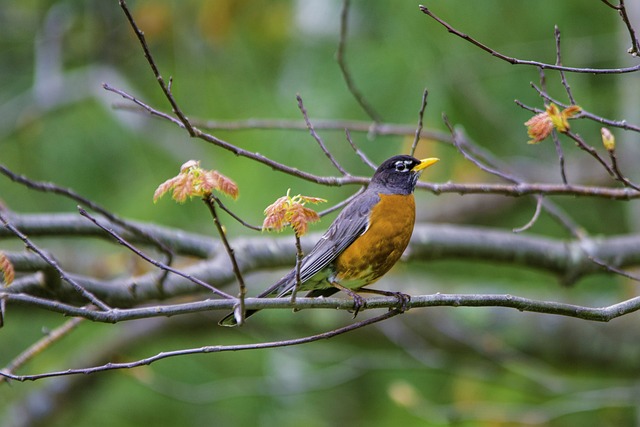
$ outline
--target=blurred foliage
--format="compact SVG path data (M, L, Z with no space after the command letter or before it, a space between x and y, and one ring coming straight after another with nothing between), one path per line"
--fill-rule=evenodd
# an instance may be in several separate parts
M609 336L608 326L632 324L628 318L604 325L498 310L417 310L383 325L303 348L181 357L131 371L95 375L81 382L72 401L54 402L56 418L41 421L48 426L167 425L355 426L438 425L475 426L613 426L634 425L637 419L638 356L637 335ZM152 202L153 190L189 159L200 159L203 168L218 170L239 184L241 198L228 204L248 222L261 224L263 208L288 191L322 197L336 204L356 188L328 188L297 180L193 139L171 124L111 107L124 101L100 88L104 81L168 112L169 108L116 1L2 0L0 12L0 162L29 177L68 186L126 218L154 222L214 236L210 215L201 203ZM147 0L130 3L164 77L173 76L173 93L189 118L232 120L251 118L285 118L303 121L294 96L301 94L311 119L368 119L347 90L336 61L341 3L337 1ZM557 157L551 140L529 147L524 122L532 115L513 104L514 98L542 109L542 102L528 83L540 81L537 70L500 61L457 38L419 12L416 2L353 1L350 17L346 59L358 87L387 123L416 124L423 88L429 89L425 126L443 131L442 112L480 144L534 179L558 182ZM541 0L533 2L456 0L427 5L455 26L506 55L555 62L553 25L562 29L563 64L587 67L628 66L626 33L616 13L599 2ZM299 336L348 322L348 315L322 312L292 314L272 311L241 331L216 328L216 313L163 321L166 326L123 345L121 335L143 322L115 325L82 324L79 330L27 365L30 373L81 365L97 350L115 349L114 360L139 358L170 349ZM411 292L501 292L604 306L636 292L633 286L611 277L589 278L573 289L562 289L547 275L510 268L453 261L397 268L386 283L404 273ZM336 174L307 131L213 132L229 142L317 174ZM637 75L604 77L583 74L568 76L579 105L611 119L629 118L616 97L638 81ZM0 366L63 321L55 315L12 308L0 333ZM597 200L559 199L559 203L591 234L627 233L635 220L623 205ZM13 417L43 409L44 395L67 379L0 386L0 412ZM428 180L469 182L492 180L447 146L426 140L419 152L445 159L428 173ZM0 201L17 212L75 211L75 202L31 191L0 177ZM530 199L497 203L492 211L467 211L464 222L510 229L526 223L534 210ZM113 255L117 249L84 242L63 247L62 259L91 265L68 265L70 269L110 270L110 264L131 264L130 257ZM375 136L353 133L354 142L376 162L407 149L412 138ZM371 174L348 146L342 131L324 131L320 134L341 163L356 174ZM570 176L580 176L584 182L602 182L604 174L570 143L564 145ZM564 231L543 214L534 232L564 237ZM580 122L576 130L596 146L600 137L598 125ZM418 195L421 211L460 197ZM548 91L566 101L557 73L547 73ZM604 354L619 351L627 364L613 367ZM230 236L251 233L227 218ZM252 291L264 287L273 277L251 279ZM105 256L87 261L87 247ZM312 227L323 230L331 217Z

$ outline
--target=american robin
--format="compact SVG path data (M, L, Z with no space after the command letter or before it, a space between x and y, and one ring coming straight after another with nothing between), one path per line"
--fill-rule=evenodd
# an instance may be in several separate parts
M301 261L298 291L309 291L308 297L329 296L341 290L353 297L355 315L364 304L363 299L355 291L397 296L404 306L409 296L399 293L363 288L384 276L399 259L408 245L414 228L415 214L414 188L422 170L438 162L438 158L417 159L407 155L397 155L383 162L375 172L367 188L347 205L312 249ZM291 294L296 284L296 269L294 268L279 281L259 295L259 297L283 297ZM223 326L237 326L237 321L232 312L218 323ZM247 310L245 317L249 317L259 310Z

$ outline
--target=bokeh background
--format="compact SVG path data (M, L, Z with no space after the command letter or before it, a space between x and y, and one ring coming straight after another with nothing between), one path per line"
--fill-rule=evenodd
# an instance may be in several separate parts
M134 370L0 385L0 425L94 426L189 425L332 426L452 425L461 426L637 426L640 355L635 314L604 324L498 309L416 309L394 320L330 340L296 348L179 357ZM189 159L199 159L204 167L218 170L238 182L241 197L231 207L250 223L261 223L263 208L291 188L292 192L324 197L334 204L355 192L357 187L323 187L287 176L189 137L174 125L120 107L124 100L102 89L102 82L124 90L160 109L169 109L116 0L48 1L3 0L0 4L0 162L16 172L69 187L123 217L215 236L209 214L200 203L151 202L154 189ZM342 3L336 0L143 0L129 3L165 78L173 77L173 93L188 117L203 120L286 119L304 123L295 98L299 94L313 120L370 120L348 91L336 61ZM532 182L559 182L556 151L551 141L530 147L523 122L532 115L515 104L514 99L542 109L542 102L529 82L540 83L537 68L508 65L454 36L419 11L417 2L351 1L346 59L355 84L386 123L416 125L423 89L430 90L424 121L428 130L443 131L442 112L472 139ZM566 65L597 68L630 66L638 62L625 53L629 37L617 14L601 2L563 1L436 0L426 4L441 17L500 52L519 58L555 62L554 24L562 31L563 61ZM113 325L84 324L22 369L26 372L38 372L146 357L164 350L278 339L311 334L350 322L347 313L314 310L294 314L275 309L238 331L216 327L219 312ZM637 294L637 285L605 274L585 279L568 289L547 273L463 260L398 265L380 284L418 295L439 292L504 293L601 307ZM488 196L431 195L422 191L417 196L421 221L478 225L510 230L527 222L535 210L533 200ZM337 175L306 130L213 130L216 137L319 175ZM638 74L606 76L568 75L577 104L604 117L640 123ZM109 277L142 268L128 252L98 240L38 240L55 254L65 268ZM637 230L636 203L558 197L557 202L592 235L615 235ZM50 313L11 306L0 334L0 367L65 319ZM435 182L495 182L447 145L425 137L417 152L444 159L424 177ZM75 203L56 196L32 192L1 177L0 202L20 213L75 212ZM353 132L354 143L375 162L409 149L413 136ZM596 185L612 185L595 163L567 141L563 142L570 181ZM318 131L336 157L355 175L372 173L353 152L341 129ZM637 174L638 135L617 133L619 154L631 177ZM530 233L568 239L567 233L544 214ZM599 124L582 121L575 127L588 142L599 144ZM567 102L558 75L549 71L546 83L550 93ZM250 284L253 294L279 276L275 273L252 276ZM226 227L233 237L253 234L227 218ZM0 249L20 248L15 241L0 241ZM332 220L330 215L312 229L319 232ZM640 28L640 12L634 11L635 25Z

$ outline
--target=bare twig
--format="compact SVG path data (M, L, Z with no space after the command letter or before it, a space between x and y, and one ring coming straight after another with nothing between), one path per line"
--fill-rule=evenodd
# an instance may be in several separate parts
M535 300L509 295L457 295L437 294L413 297L410 303L412 308L441 306L462 307L499 307L512 308L522 311L559 315L594 321L606 322L618 317L640 310L640 296L622 302L601 308L594 308L563 303ZM217 353L231 351L239 351L292 346L330 338L391 318L402 312L392 309L378 316L326 332L302 338L259 343L223 346L209 346L162 352L150 357L130 362L112 363L86 368L47 372L41 374L17 375L0 371L0 376L17 381L32 381L44 378L81 374L86 374L119 369L129 369L150 364L163 359L194 354ZM347 309L353 305L349 300L330 298L323 299L299 298L295 308L303 308L300 303L317 302L319 306L328 306L328 302L334 302ZM397 303L397 297L377 297L367 299L367 308L394 307ZM284 303L291 305L290 299L267 299L264 303L273 306ZM230 300L215 300L206 302L231 304ZM254 308L254 299L247 299L247 307Z
M233 249L226 236L226 232L219 219L215 206L215 199L209 196L203 198L203 200L209 209L212 215L216 229L219 235L231 263L239 288L239 302L241 311L244 318L244 300L246 293L246 286Z
M358 148L351 138L351 134L349 129L345 129L346 138L348 142L352 148L358 156L363 162L364 163L374 170L377 168L377 167L374 162L369 159L364 152Z
M574 133L570 131L563 133L576 142L577 146L581 149L586 152L590 155L600 163L610 176L617 179L616 175L612 169L602 156L601 157L595 148L587 144L579 135Z
M295 303L297 293L301 283L301 279L300 274L301 264L304 254L301 244L300 238L296 233L295 235L296 256L295 271L295 284L293 288L292 293L290 298L292 303Z
M0 369L0 372L6 374L14 374L17 369L18 369L48 348L53 344L72 332L79 324L85 320L84 318L76 317L65 322L57 328L47 333L44 337L33 344L28 348L10 361L4 368ZM0 384L8 379L6 378L8 377L0 375Z
M604 3L611 8L617 10L626 26L629 33L630 38L631 42L631 47L627 52L636 57L640 55L640 44L636 35L635 29L632 25L628 16L624 0L620 0L618 5L613 4L607 0L600 0Z
M148 46L143 32L137 25L124 0L119 0L119 3L138 39L143 50L145 57L151 68L153 73L165 96L171 105L173 111L189 134L193 137L197 136L196 132L187 118L183 113L174 98L171 89L172 81L171 77L167 86L152 56Z
M337 170L344 176L348 176L349 174L340 164L333 155L328 149L320 137L315 130L313 125L310 120L306 109L304 106L303 101L300 95L297 95L296 97L299 109L303 115L304 120L307 127L311 135L318 144L321 149Z
M640 56L640 43L635 30L630 21L626 8L625 4L625 0L619 0L619 12L626 26L630 36L632 46L627 52L636 57Z
M49 256L41 249L37 246L23 233L11 224L0 210L0 220L8 230L21 240L23 241L27 248L35 252L48 264L59 273L60 277L72 286L74 290L84 297L88 301L98 307L102 310L107 311L112 310L109 306L92 293L84 288L69 276L58 264L54 259Z
M326 216L326 215L342 208L348 204L356 197L362 192L363 192L366 187L361 187L359 190L347 198L336 204L318 213L320 217Z
M556 42L556 65L560 66L562 65L561 52L561 34L559 29L557 25L554 28L554 35ZM565 72L562 70L560 70L560 74L562 83L566 91L571 104L574 105L576 104L574 97L573 97L571 89L566 78Z
M147 104L135 97L122 90L113 87L107 83L103 83L102 86L104 90L114 93L131 102L139 107L135 111L143 111L147 113L152 116L164 119L170 121L175 124L184 129L185 129L184 123L169 114L163 112L159 110L152 108ZM119 106L119 108L124 108L124 106Z
M376 123L382 122L381 116L378 113L364 98L361 92L357 89L350 72L346 64L346 45L348 25L348 18L350 6L350 0L343 0L343 5L341 13L341 19L340 36L336 58L346 84L349 91L368 116Z
M207 133L203 132L196 128L193 128L196 133L196 137L235 154L237 156L242 156L267 166L271 168L305 180L323 185L334 186L339 186L347 184L358 184L362 185L368 182L367 178L355 177L351 175L337 178L333 177L322 177L302 171L297 168L291 167L275 161L256 152L252 152L241 148ZM150 114L169 121L183 128L183 124L174 118L159 111L135 98L131 95L121 90L114 89L107 85L104 86L106 90L113 92L138 105Z
M487 153L481 153L483 157L484 162L476 158L476 153L480 152L476 148L472 154L466 147L473 147L468 141L460 136L449 122L447 117L443 114L443 118L447 127L452 133L452 141L461 154L467 159L483 170L515 184L520 186L524 184L524 180L512 174L499 170L495 161L491 162ZM537 202L543 206L551 216L555 219L575 237L580 237L583 233L576 223L554 203L543 198L541 194L535 194ZM534 224L530 222L523 228L526 229ZM534 213L532 220L536 220L538 216ZM544 83L544 76L542 73L542 80Z
M299 120L292 120L275 118L269 119L259 119L253 118L241 120L210 120L191 118L190 122L195 126L202 129L233 131L262 130L308 131L306 124ZM343 131L347 129L353 132L371 133L373 127L377 135L415 136L415 125L392 123L378 123L366 121L339 119L315 119L313 124L316 130L337 131ZM167 120L173 119L182 127L181 123L169 115L161 112L157 115L149 111L137 101L129 100L137 105L126 103L113 103L114 108L121 110L126 110L134 112L141 112ZM423 129L422 133L425 138L447 144L449 143L448 134L432 129ZM103 88L115 93L122 92L107 85L103 84Z
M535 223L539 217L542 210L542 207L544 203L544 199L541 195L536 198L536 208L532 217L529 222L522 226L513 229L513 233L520 233L525 231L531 228Z
M410 155L414 155L415 151L420 140L423 127L423 121L425 110L426 110L428 94L428 90L425 88L422 96L421 105L418 116L419 116L418 123L415 134L414 140L411 147Z
M493 56L514 65L525 65L538 67L543 69L547 69L577 73L600 74L616 74L631 73L640 70L640 64L631 67L619 68L607 68L569 67L543 63L538 61L522 60L502 54L478 41L466 34L461 32L431 12L427 7L420 5L419 7L422 12L427 15L446 28L448 32L452 33L466 41L489 53Z
M449 121L448 117L444 113L442 117L445 124L451 133L453 143L457 150L468 160L474 164L480 169L488 173L496 176L510 182L520 182L514 178L506 173L501 171L497 169L484 164L469 153L463 148L459 140L459 135Z
M213 194L209 195L219 207L228 214L235 220L239 223L245 227L255 231L262 231L262 227L253 225L248 223L241 218L232 211L225 205L223 203L218 197Z
M566 174L565 161L564 153L557 132L553 130L551 136L555 146L556 152L558 156L559 161L560 173L562 181L565 185L568 185L568 182Z
M33 381L38 379L80 374L89 374L99 372L121 369L129 369L150 364L163 359L194 354L217 353L232 351L234 352L239 351L293 346L331 338L390 318L402 313L400 311L393 309L378 316L326 332L302 338L279 341L267 342L252 344L233 345L227 346L210 346L162 352L150 357L132 362L116 363L108 363L104 365L80 369L70 369L61 371L32 375L15 375L10 373L0 372L0 376L13 380L20 381Z
M203 287L224 298L233 299L231 295L221 291L197 278L183 272L153 259L145 254L108 227L102 224L85 210L79 207L79 214L88 219L101 229L110 235L120 244L124 246L146 261L162 270L178 275L198 285Z
M607 150L609 154L611 162L611 168L617 180L621 182L626 186L634 189L640 192L640 186L632 182L620 171L615 150Z
M50 182L35 181L25 176L17 174L12 171L0 163L0 172L13 181L31 189L43 192L61 195L89 208L105 217L110 221L118 225L128 231L142 238L160 250L167 258L167 263L170 264L173 256L171 249L152 235L139 227L119 217L100 205L68 188L62 187Z
M596 264L600 266L605 270L612 273L625 277L634 281L640 281L640 276L632 274L618 268L611 266L610 264L595 257L590 256L589 259Z
M427 189L435 193L484 194L488 193L515 196L520 196L532 194L561 195L584 195L622 200L628 200L640 198L640 192L623 189L615 189L574 185L534 184L520 183L516 186L489 184L432 184L423 182L418 184L418 188ZM332 186L338 186L350 184L366 185L370 178L358 177L352 175L341 177L322 177L293 168L274 161L260 154L247 151L205 133L200 133L199 137L232 152L237 155L246 157L293 176L323 185ZM126 99L134 99L129 95L120 91ZM155 111L152 107L143 104L148 111Z

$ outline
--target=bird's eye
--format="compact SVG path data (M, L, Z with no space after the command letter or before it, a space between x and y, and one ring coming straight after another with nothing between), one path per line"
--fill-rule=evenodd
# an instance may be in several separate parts
M410 162L404 161L399 161L395 162L395 170L398 172L408 172L410 169Z

